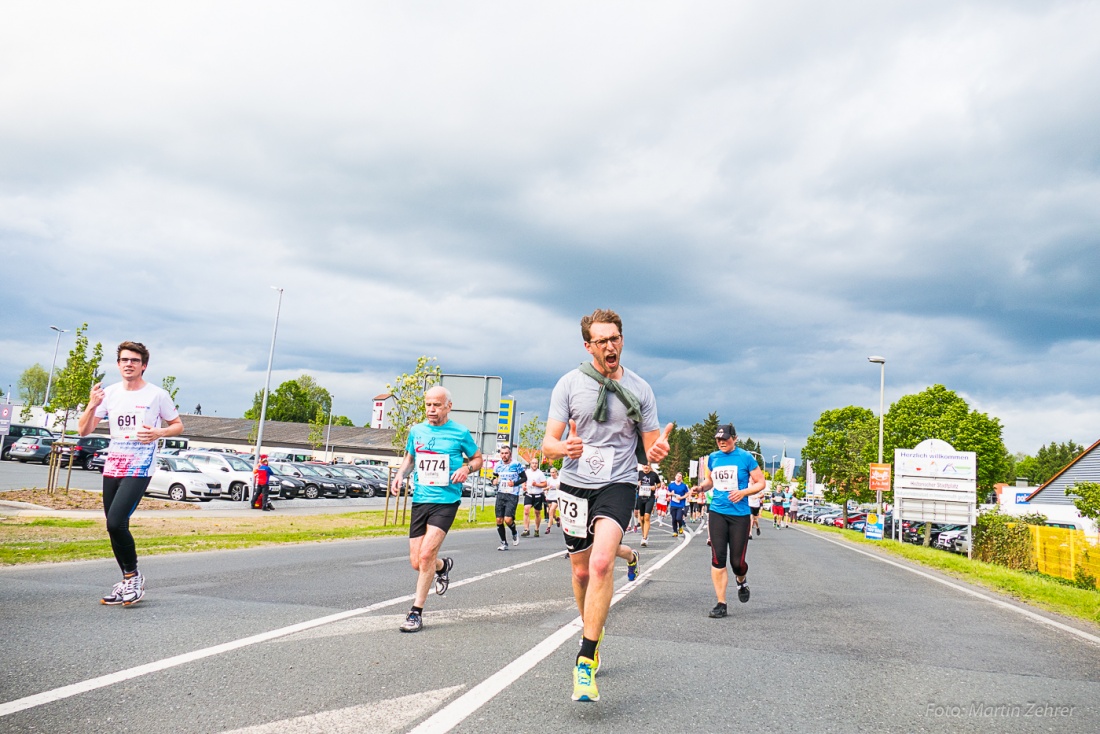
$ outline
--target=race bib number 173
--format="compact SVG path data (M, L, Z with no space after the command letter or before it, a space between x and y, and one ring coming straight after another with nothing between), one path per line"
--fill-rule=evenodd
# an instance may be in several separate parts
M586 537L588 530L588 499L580 498L561 490L558 493L558 508L563 531L567 535L574 537Z

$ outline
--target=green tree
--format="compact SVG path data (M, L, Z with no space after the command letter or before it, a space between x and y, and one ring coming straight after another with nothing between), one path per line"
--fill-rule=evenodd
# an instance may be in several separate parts
M1066 496L1074 496L1074 506L1080 511L1082 515L1100 523L1100 483L1092 482L1081 482L1065 490Z
M88 356L89 341L86 333L89 324L85 323L75 331L75 345L70 351L65 366L57 375L50 399L49 410L56 413L63 411L63 416L55 421L55 425L66 425L72 413L86 404L93 385L102 381L104 376L99 370L103 355L102 343L97 342L92 349L92 355Z
M327 417L322 407L318 404L313 419L309 420L310 429L308 434L307 441L315 451L320 449L325 444L325 429L327 425Z
M19 396L24 405L42 405L45 401L47 387L49 383L49 374L40 364L36 363L24 371L18 380Z
M176 409L178 410L179 406L176 401L179 388L175 386L176 376L169 375L162 378L162 387L169 395Z
M439 383L442 372L434 357L420 356L417 361L416 367L412 373L406 373L396 377L393 384L387 384L386 388L395 401L390 413L390 420L396 431L391 446L397 451L403 454L409 431L412 426L424 420L425 414L423 395L428 388Z
M824 411L814 425L814 432L807 440L801 456L814 462L816 477L826 485L824 495L826 500L842 504L845 523L847 523L847 501L868 502L875 498L869 487L869 463L876 457L878 421L872 410L855 406Z
M739 438L736 445L753 455L761 469L763 469L762 448L760 444L752 440L750 436L743 439Z
M344 415L340 415L335 417L332 421L332 425L337 426L353 426L355 425L351 419Z
M266 420L300 423L310 423L314 418L318 407L327 415L331 408L332 398L328 391L317 383L311 376L303 374L297 378L283 382L269 394L266 416ZM260 417L264 390L260 389L254 396L253 406L244 414L243 418L255 420Z
M894 448L911 449L925 439L933 438L945 441L959 451L974 451L977 459L977 485L979 496L983 497L993 491L994 484L1006 479L1011 465L1001 434L1002 427L998 419L970 409L965 400L938 383L918 394L904 396L891 406L885 417L884 438L885 458L892 457Z
M1047 482L1082 453L1085 448L1072 441L1058 444L1052 441L1049 445L1040 447L1035 457L1026 457L1016 465L1017 472L1016 476L1026 476L1031 484L1040 485Z
M530 452L535 452L541 454L542 441L545 435L546 429L546 422L541 420L536 413L532 418L527 421L520 429L519 438L519 447Z
M718 447L714 438L721 420L716 412L712 412L702 421L693 425L690 430L692 434L692 456L697 459L713 452Z

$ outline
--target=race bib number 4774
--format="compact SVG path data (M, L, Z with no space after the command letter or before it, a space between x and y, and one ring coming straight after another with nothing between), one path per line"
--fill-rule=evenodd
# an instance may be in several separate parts
M421 485L430 486L446 486L450 484L450 478L451 474L449 464L450 455L446 454L416 453L416 462L417 480Z

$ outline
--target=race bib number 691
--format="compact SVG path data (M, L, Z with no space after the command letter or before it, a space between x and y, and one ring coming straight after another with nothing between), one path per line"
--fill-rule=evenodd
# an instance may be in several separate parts
M110 417L110 433L112 437L125 440L132 440L137 438L138 431L140 430L143 416L143 411L116 413Z

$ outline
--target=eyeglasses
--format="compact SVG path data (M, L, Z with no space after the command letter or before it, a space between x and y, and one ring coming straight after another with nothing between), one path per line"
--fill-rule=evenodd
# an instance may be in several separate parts
M602 348L608 345L617 346L622 340L622 335L616 335L607 338L589 341L588 343L597 348Z
M119 358L117 362L121 364L128 363L137 364L142 363L142 358Z

